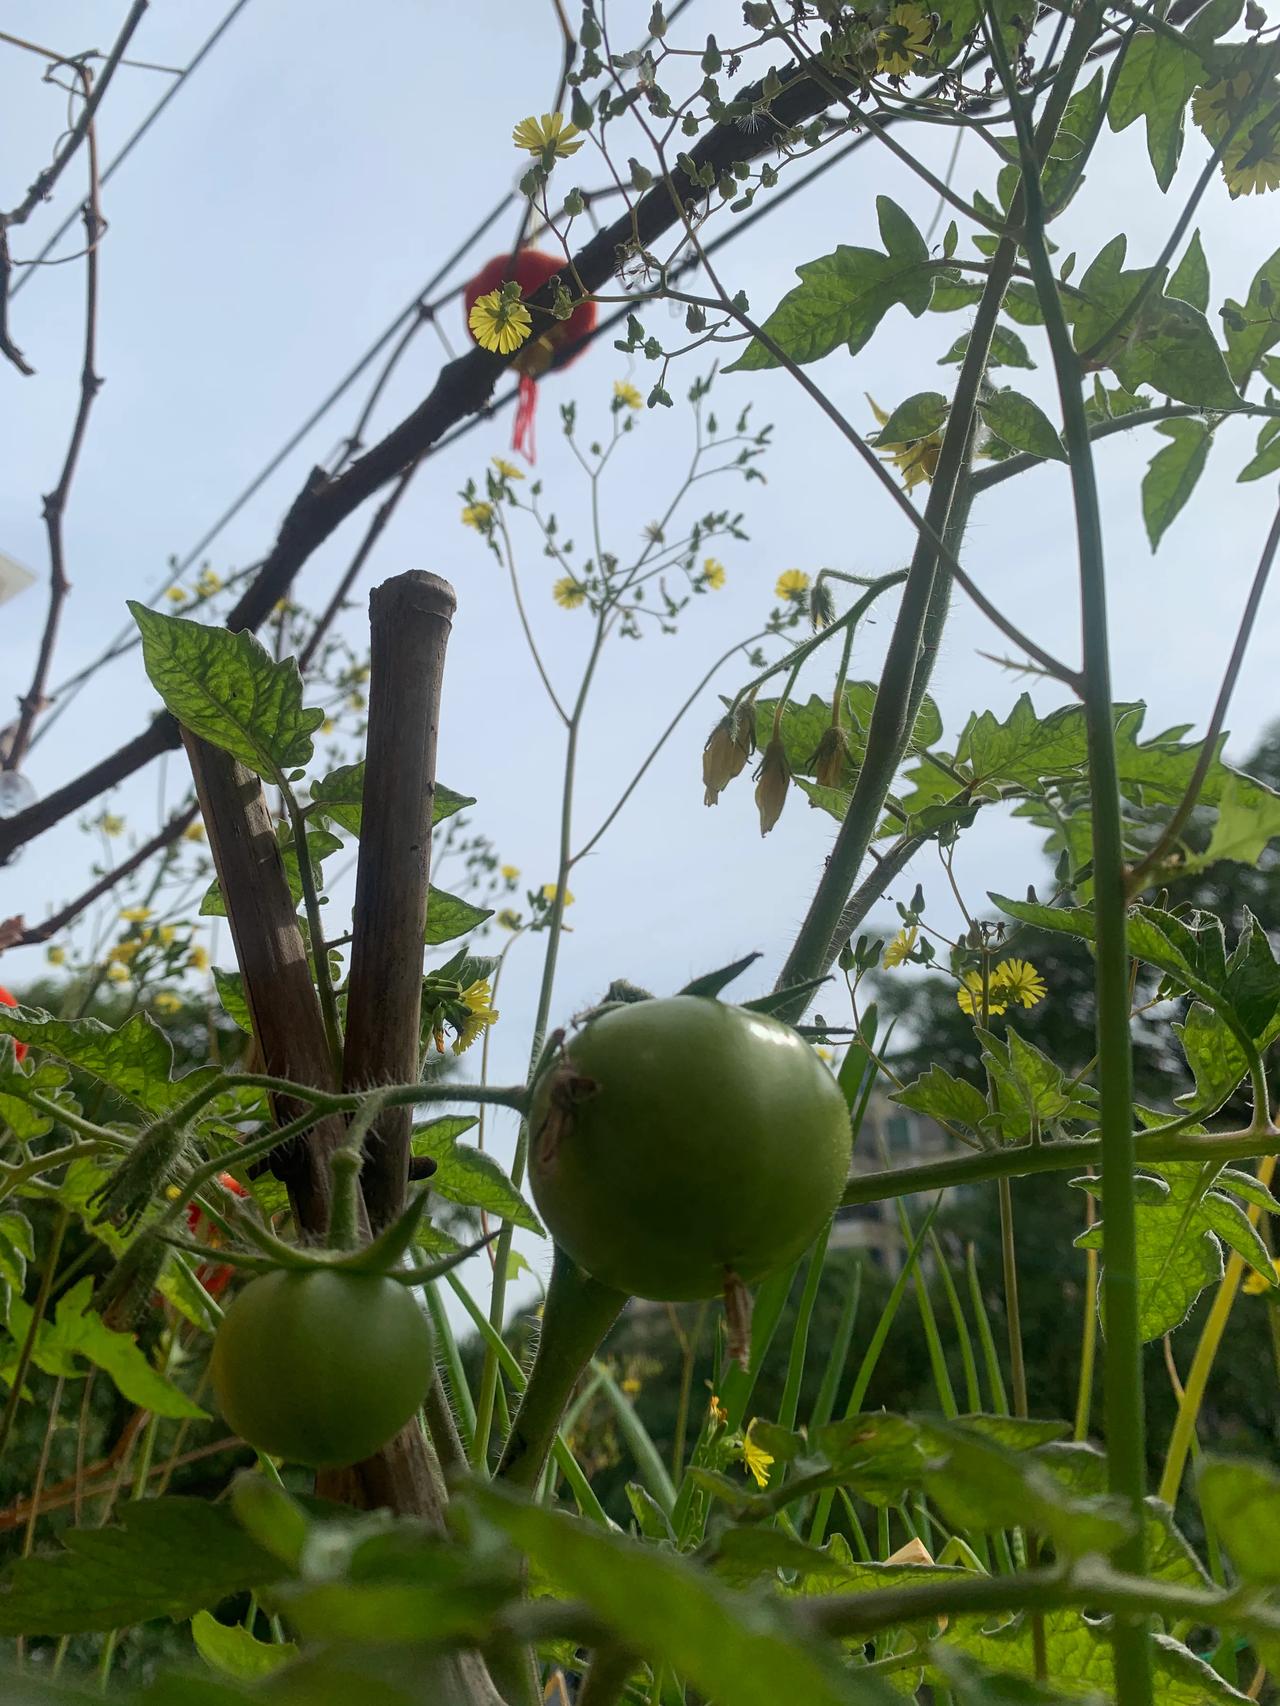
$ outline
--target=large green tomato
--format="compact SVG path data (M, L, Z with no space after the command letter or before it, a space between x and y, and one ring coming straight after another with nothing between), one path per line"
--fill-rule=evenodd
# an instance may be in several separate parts
M634 1002L588 1022L534 1086L531 1182L538 1207L555 1240L580 1266L606 1286L654 1300L684 1300L714 1296L724 1288L727 1270L748 1283L796 1259L829 1221L848 1177L852 1129L845 1100L831 1073L797 1032L776 1020L707 998L678 996Z
M319 1469L361 1462L386 1444L415 1413L426 1396L434 1364L431 1328L408 1289L388 1277L319 1270L279 1270L255 1278L238 1293L217 1330L210 1364L214 1391L224 1418L241 1438L264 1453Z

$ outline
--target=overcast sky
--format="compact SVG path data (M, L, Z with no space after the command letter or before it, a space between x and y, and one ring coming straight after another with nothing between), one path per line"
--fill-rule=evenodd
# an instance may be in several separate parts
M105 192L99 397L65 527L71 582L54 680L91 658L124 618L124 601L159 585L170 553L184 554L520 172L510 126L550 102L560 61L551 5L527 0L377 0L369 5L254 0ZM710 688L593 857L578 869L553 1018L564 1020L622 975L660 992L753 948L767 956L751 991L767 987L802 915L835 828L797 796L763 842L745 778L710 812L701 806L700 748L719 707ZM912 534L827 422L784 374L722 378L716 398L723 419L751 400L756 421L775 423L766 484L704 486L700 503L744 508L750 543L725 543L726 590L690 605L677 638L615 646L599 679L583 759L577 822L589 831L710 658L757 626L783 568L883 573L904 564ZM533 883L553 875L562 744L492 557L459 522L458 487L509 447L510 415L483 425L428 464L384 536L363 588L405 568L430 568L453 581L459 598L444 698L440 777L479 799L475 820ZM1142 527L1137 483L1158 437L1110 438L1097 452L1107 523L1116 697L1149 703L1148 731L1207 717L1275 498L1274 481L1236 486L1253 429L1225 426L1195 501L1152 559ZM11 330L38 372L32 379L0 365L0 550L48 576L39 496L55 482L77 398L83 268L47 267L16 298ZM1073 543L1066 470L1047 466L979 500L964 548L966 566L1013 619L1070 660L1077 652ZM927 229L936 197L883 149L867 147L724 251L722 277L762 314L792 285L794 266L845 242L875 244L874 196L891 194ZM1057 240L1087 261L1119 229L1128 231L1130 266L1155 256L1206 153L1195 131L1168 200L1154 194L1139 126L1104 143ZM966 315L910 317L895 309L867 351L833 355L815 374L858 426L873 426L864 392L886 407L921 389L949 389L955 372L935 363L965 327ZM674 371L675 411L641 416L603 496L606 542L624 558L680 479L689 444L688 361ZM44 795L138 730L155 706L136 654L102 674L30 757L27 776ZM605 340L543 388L538 471L566 532L585 537L587 492L554 427L558 401L576 398L585 436L606 430L612 381L653 379ZM0 42L0 205L13 206L48 155L63 122L64 96L40 84L38 61ZM933 683L952 739L971 709L1006 710L1025 684L980 657L1007 644L959 600ZM221 574L262 555L312 462L329 456L365 395L357 386L224 532L208 555ZM1268 203L1233 203L1216 183L1199 216L1217 307L1224 293L1240 299L1275 237ZM0 912L37 920L83 886L86 843L68 821L0 872ZM8 0L5 29L67 51L109 46L127 9L124 0ZM974 902L989 888L1016 892L1043 872L1035 835L992 815L963 841L956 872ZM570 692L584 653L589 618L551 603L552 568L527 534L522 561L530 613L555 682ZM228 0L153 0L130 49L134 58L183 65L224 13ZM502 988L494 1076L522 1077L540 955L538 938L517 945ZM1264 609L1229 720L1237 758L1280 708L1274 686L1275 604ZM46 602L43 584L0 608L0 681L10 706L27 683ZM108 159L165 86L160 73L123 68L103 105L100 142ZM444 351L428 332L389 386L373 428L384 431L427 391ZM368 509L350 520L307 564L297 596L323 604L368 521ZM52 205L12 237L15 257L31 256L82 191L73 166ZM119 790L111 805L144 835L157 823L155 768ZM738 4L697 0L678 27L690 40L742 30ZM613 0L614 42L642 38L650 0ZM935 857L901 881L904 899L919 874L940 922L953 917ZM557 174L557 188L601 183L604 171L587 148ZM1041 369L1011 377L1056 412L1042 350L1026 332ZM40 949L6 955L5 981L18 985L44 968ZM991 186L988 165L973 143L961 155L957 184ZM861 632L854 673L874 674L885 627ZM509 218L454 276L458 282L511 240ZM820 661L801 690L828 690L833 664ZM460 306L444 316L454 349L466 343ZM185 782L176 760L167 767L170 805ZM1063 697L1041 682L1032 691L1041 710ZM941 170L949 145L935 133L929 157Z

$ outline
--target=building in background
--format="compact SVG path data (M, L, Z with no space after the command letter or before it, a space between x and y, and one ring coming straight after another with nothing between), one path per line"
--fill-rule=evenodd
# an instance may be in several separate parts
M918 1164L952 1152L955 1145L944 1129L931 1119L899 1105L877 1090L871 1095L854 1149L851 1176ZM895 1277L900 1271L908 1249L900 1227L896 1199L842 1208L837 1214L828 1247L865 1252L870 1260Z

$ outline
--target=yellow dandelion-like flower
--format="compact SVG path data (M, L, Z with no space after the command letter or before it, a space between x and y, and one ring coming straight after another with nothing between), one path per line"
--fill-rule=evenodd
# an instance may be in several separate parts
M722 1427L727 1425L729 1419L727 1410L716 1394L712 1393L710 1398L709 1411L709 1417L713 1426Z
M123 909L119 916L123 921L131 923L143 923L153 915L150 908L142 906Z
M639 389L627 381L615 381L613 385L613 394L615 406L627 408L638 411L644 407L644 399Z
M526 118L515 125L512 132L512 140L515 146L535 155L542 155L550 148L555 158L567 158L579 150L584 141L577 126L566 120L560 112L554 112Z
M196 582L196 591L203 597L212 596L222 589L223 582L220 576L212 569L206 568L200 572Z
M364 709L366 705L366 700L364 695L357 691L353 691L347 696L346 703L347 708L356 711L360 711Z
M157 927L156 935L161 945L168 946L173 943L175 936L175 930L174 926L165 925Z
M104 834L111 837L119 835L125 827L125 821L122 817L106 812L99 821L101 830Z
M156 993L153 999L153 1006L156 1011L162 1014L171 1015L180 1011L183 1004L181 999L175 992L162 990Z
M1252 1295L1260 1295L1272 1292L1274 1288L1268 1281L1264 1275L1256 1271L1251 1270L1246 1276L1243 1282L1242 1288L1245 1293ZM1272 1259L1272 1266L1277 1278L1280 1278L1280 1257Z
M1267 193L1280 187L1280 107L1252 128L1245 126L1229 143L1221 159L1223 178L1232 196Z
M205 831L202 823L198 820L189 824L183 833L183 838L189 842L202 843L205 839Z
M833 1050L828 1047L821 1045L815 1045L815 1052L819 1058L828 1066L833 1066L835 1059L835 1055Z
M980 1019L983 1011L983 981L981 972L975 969L965 973L962 979L962 986L957 993L957 1001L962 1011L971 1016ZM1007 997L1002 989L997 988L993 979L989 985L987 993L987 1011L991 1016L1005 1013L1008 1004Z
M587 599L587 591L573 576L564 576L553 585L552 596L557 605L566 610L572 610L581 606Z
M1029 962L1019 959L1010 959L1000 963L994 970L991 977L991 987L1001 992L1001 1001L1021 1004L1025 1008L1030 1008L1046 997L1046 987L1037 969Z
M509 882L514 882L521 876L520 868L510 864L505 864L500 867L500 874L503 879Z
M193 969L199 971L207 971L209 964L209 957L207 949L199 944L193 944L190 949L187 963Z
M50 945L46 951L46 959L50 964L60 965L66 962L66 949L59 945Z
M932 19L922 6L911 2L894 8L877 37L877 68L888 76L903 77L910 73L914 59L926 50L932 33Z
M629 1396L637 1396L643 1388L643 1381L634 1375L629 1375L620 1383L622 1392Z
M185 590L180 587L174 586L167 589L165 597L168 601L175 605L180 605L186 602L188 596Z
M492 463L498 474L502 479L512 481L523 481L526 477L523 471L503 458L496 456L492 458Z
M109 980L116 983L122 983L128 981L130 977L129 971L124 964L114 963L108 966L106 975Z
M496 915L496 923L502 928L512 931L518 930L521 926L521 918L519 912L510 908L505 908L498 911Z
M802 602L810 586L810 577L805 572L798 569L788 569L779 576L775 586L775 597L794 603Z
M334 730L336 726L335 719L331 716L326 716L321 723L320 728L322 734L331 734Z
M464 525L486 533L492 526L494 514L492 505L482 500L466 505L461 512L461 519Z
M453 1045L454 1054L460 1054L466 1051L486 1027L496 1022L499 1016L492 1006L492 996L489 980L483 979L474 983L461 993L461 1003L467 1010L468 1015L463 1022Z
M770 1468L775 1461L774 1457L754 1441L753 1435L754 1421L743 1440L743 1455L745 1466L761 1489L768 1486Z
M722 589L726 582L726 571L724 567L718 560L710 557L704 560L702 571L702 579L704 584L715 590Z
M109 962L125 966L135 958L143 945L142 940L134 939L116 943L109 951L107 957Z
M912 925L900 931L889 945L884 954L882 964L885 969L892 969L906 962L915 948L918 937L918 926Z
M549 905L555 903L559 891L555 883L544 884L541 892L544 899ZM563 904L567 907L574 904L575 898L571 891L566 888L564 892L564 899Z
M477 343L484 349L501 354L511 354L526 342L532 331L532 318L528 309L519 299L517 285L505 287L516 293L508 297L501 288L480 296L471 308L468 319L469 328Z

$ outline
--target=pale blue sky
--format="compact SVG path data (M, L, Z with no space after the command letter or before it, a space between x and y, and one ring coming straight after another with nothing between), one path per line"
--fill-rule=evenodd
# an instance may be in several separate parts
M90 658L122 620L124 599L152 588L423 282L440 259L519 174L509 128L550 101L560 58L551 5L528 0L375 0L367 5L255 0L106 192L99 397L66 525L71 597L55 677ZM554 1017L564 1020L621 975L661 991L752 948L763 949L762 988L784 953L834 833L797 798L762 843L745 778L710 813L701 806L700 747L717 708L709 690L594 857L578 869ZM581 774L579 823L592 828L652 736L713 655L757 624L781 568L882 573L904 562L910 532L832 430L784 374L720 381L721 417L753 399L756 420L776 423L765 486L704 488L705 501L744 507L751 542L722 548L730 585L689 608L679 638L616 648L601 676ZM444 702L440 776L479 798L476 821L531 881L552 874L561 747L496 568L479 539L459 526L457 488L509 445L509 416L482 426L427 466L384 537L366 585L410 566L446 574L460 597ZM1156 437L1112 438L1098 451L1110 553L1116 696L1149 701L1148 729L1206 719L1274 499L1274 482L1235 486L1252 432L1224 428L1198 498L1151 559L1136 490ZM0 481L0 549L47 575L39 496L56 478L75 401L83 269L48 268L16 299L12 331L39 372L32 380L0 367L6 454ZM1077 642L1066 472L1050 466L980 501L964 548L967 567L1016 621L1070 657ZM792 268L843 241L875 243L874 195L892 194L927 228L936 198L883 150L868 147L725 251L722 277L765 312L793 282ZM1120 227L1129 230L1131 265L1153 258L1205 153L1194 132L1171 197L1158 201L1137 128L1104 144L1058 239L1087 260ZM864 391L886 406L952 378L934 363L965 327L963 314L911 320L899 309L860 357L832 356L817 374L857 425L871 427ZM104 673L33 754L28 774L44 794L138 729L154 704L136 657ZM584 485L555 434L556 401L575 396L585 426L604 430L613 379L650 380L605 341L543 391L538 473L568 532L585 532ZM687 411L640 417L605 499L605 532L623 555L679 476L687 441ZM0 203L12 206L47 155L62 122L62 97L41 86L34 60L0 43ZM934 689L952 735L970 709L1007 709L1024 684L977 656L1005 643L960 600L939 663ZM223 535L210 557L222 573L263 553L311 462L329 454L354 413L350 404L322 423ZM1216 293L1242 298L1276 228L1268 204L1233 204L1215 184L1199 217ZM0 911L37 919L82 885L85 842L68 822L0 873ZM4 27L69 50L110 46L125 0L8 0ZM969 895L1019 889L1042 873L1034 835L991 818L966 839L956 866ZM571 685L586 642L587 619L550 603L551 570L531 538L524 564L526 595L556 681ZM224 0L154 0L132 44L135 57L183 64L225 11ZM521 1076L538 967L536 940L513 953L494 1041L495 1076ZM1271 677L1278 620L1267 606L1229 718L1238 755L1279 708ZM26 683L45 604L42 587L0 608L0 677L10 704ZM102 149L108 158L163 86L155 74L124 69L103 106ZM442 350L424 335L388 390L374 428L385 429L428 389ZM367 521L362 511L308 563L298 595L323 603ZM81 191L74 167L53 206L13 236L15 256L31 255ZM742 27L736 3L697 0L679 27L696 40ZM154 767L113 801L144 833L156 818ZM649 0L615 0L609 11L615 42L643 36ZM935 859L902 881L905 896L919 874L941 920L951 916ZM603 181L587 149L561 171L561 188ZM20 984L43 964L35 949L6 957L5 979ZM974 144L961 157L959 184L991 179ZM873 673L884 627L861 638L858 673ZM1045 366L1016 380L1054 408ZM457 310L446 321L455 349L466 337ZM1040 683L1032 693L1045 710L1062 697ZM686 362L671 389L682 395L695 371ZM930 158L941 169L947 139L932 138Z

